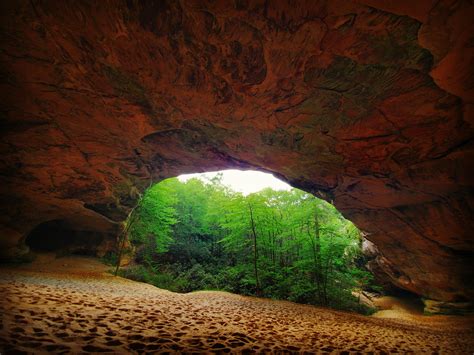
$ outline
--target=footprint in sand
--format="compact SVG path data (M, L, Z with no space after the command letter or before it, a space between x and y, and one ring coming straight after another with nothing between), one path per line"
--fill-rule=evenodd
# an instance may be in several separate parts
M53 278L36 273L9 273L8 279L5 272L0 272L0 294L10 295L0 299L0 311L2 315L0 326L0 352L46 352L53 353L110 352L115 353L138 352L193 352L200 353L208 351L219 353L232 352L254 352L309 353L317 351L328 353L335 352L342 353L372 352L381 353L397 352L432 353L469 353L474 347L473 318L433 317L393 320L367 317L319 308L268 300L263 300L238 296L221 292L206 292L184 295L173 294L145 285L107 276L98 276L87 280L77 276L55 274Z

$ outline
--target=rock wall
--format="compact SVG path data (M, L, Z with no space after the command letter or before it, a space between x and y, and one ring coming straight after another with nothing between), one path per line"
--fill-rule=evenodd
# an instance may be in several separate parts
M2 131L0 248L3 258L25 253L24 239L35 226L48 220L80 217L90 224L110 224L124 219L141 190L153 182L182 173L197 172L234 167L267 170L296 186L333 202L342 213L362 228L391 266L391 278L396 285L425 296L444 301L462 301L473 297L473 183L471 174L473 162L473 7L469 1L270 1L145 1L18 1L1 3L1 115Z

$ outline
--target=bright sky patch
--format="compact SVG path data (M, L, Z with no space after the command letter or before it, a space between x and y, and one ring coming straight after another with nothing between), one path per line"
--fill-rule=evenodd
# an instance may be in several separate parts
M224 170L222 171L192 174L187 174L178 176L178 179L183 182L195 177L204 180L215 177L219 173L223 173L223 184L231 187L235 191L241 192L245 195L259 191L269 187L275 190L290 190L291 186L270 174L257 171Z

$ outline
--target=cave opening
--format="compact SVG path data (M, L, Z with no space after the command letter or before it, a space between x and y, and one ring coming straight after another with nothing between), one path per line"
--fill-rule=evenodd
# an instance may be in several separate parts
M371 272L384 274L385 282L422 296L426 313L473 313L474 299L474 158L474 1L292 0L274 1L126 1L4 1L1 6L2 57L2 134L0 246L0 308L2 312L0 354L7 352L358 352L472 353L474 346L474 318L380 316L390 319L372 319L289 303L224 295L177 295L108 275L71 277L65 258L42 269L58 275L39 275L23 271L29 266L4 264L26 260L28 249L40 253L99 255L125 245L124 259L132 262L121 270L163 288L216 289L350 310L357 306L350 293L371 283L361 266L368 264L347 234L358 234L334 212L334 206L360 229L372 244ZM331 202L329 206L303 194L268 193L273 197L259 205L260 194L222 199L204 186L173 198L152 188L164 202L147 211L135 206L147 185L182 173L224 167L254 168L271 171L310 194ZM119 244L121 228L132 210L144 217L127 225L136 227L132 240ZM160 224L147 226L146 218L155 219L161 215ZM292 214L300 204L309 207Z
M32 253L54 253L58 256L71 254L89 256L97 256L107 240L114 237L110 234L95 230L76 224L71 221L64 219L56 219L40 223L26 236L25 243L29 248Z
M345 219L334 206L304 191L294 188L270 175L255 171L230 170L210 173L185 175L165 180L146 190L138 205L127 221L130 249L128 253L133 255L133 262L119 272L123 276L177 292L190 292L202 290L221 290L246 295L260 296L365 312L370 312L353 293L366 289L377 290L371 272L365 269L365 258L362 251L362 234L353 223Z

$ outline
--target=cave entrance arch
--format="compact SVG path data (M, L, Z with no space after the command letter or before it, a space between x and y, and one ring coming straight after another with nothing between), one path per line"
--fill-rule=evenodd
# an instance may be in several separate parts
M363 268L365 262L359 253L362 240L360 231L351 223L343 218L334 206L262 172L227 170L201 174L193 174L164 180L148 189L127 222L129 242L132 247L135 261L152 273L158 273L159 277L150 277L134 264L123 272L135 279L142 277L159 287L182 292L189 292L215 287L239 293L248 293L252 289L258 295L266 289L266 297L274 296L271 289L278 282L282 297L296 297L292 300L306 303L339 304L343 293L348 300L353 298L348 292L332 292L344 285L346 291L353 280L367 282L366 287L371 287L370 282L356 277L350 278L349 268ZM306 279L307 292L299 294L293 280ZM316 267L320 276L315 279L308 278L312 267ZM280 282L283 274L286 279L286 287ZM173 284L171 279L177 279L186 282ZM252 276L255 284L251 287L249 281ZM335 269L348 277L340 277ZM315 290L311 296L309 290L312 286Z
M472 101L471 48L472 4L467 1L414 4L410 2L352 1L245 2L167 2L155 7L153 2L119 1L90 3L50 2L16 4L5 2L3 12L4 51L2 55L4 78L2 157L2 199L0 257L10 258L25 252L22 242L31 229L44 221L63 218L63 214L92 216L92 210L116 223L124 219L133 204L133 189L141 191L150 179L154 181L189 172L212 161L221 161L216 167L252 166L276 172L297 187L333 201L340 211L364 231L385 257L382 263L395 284L433 299L451 301L474 298L472 262L473 254Z

